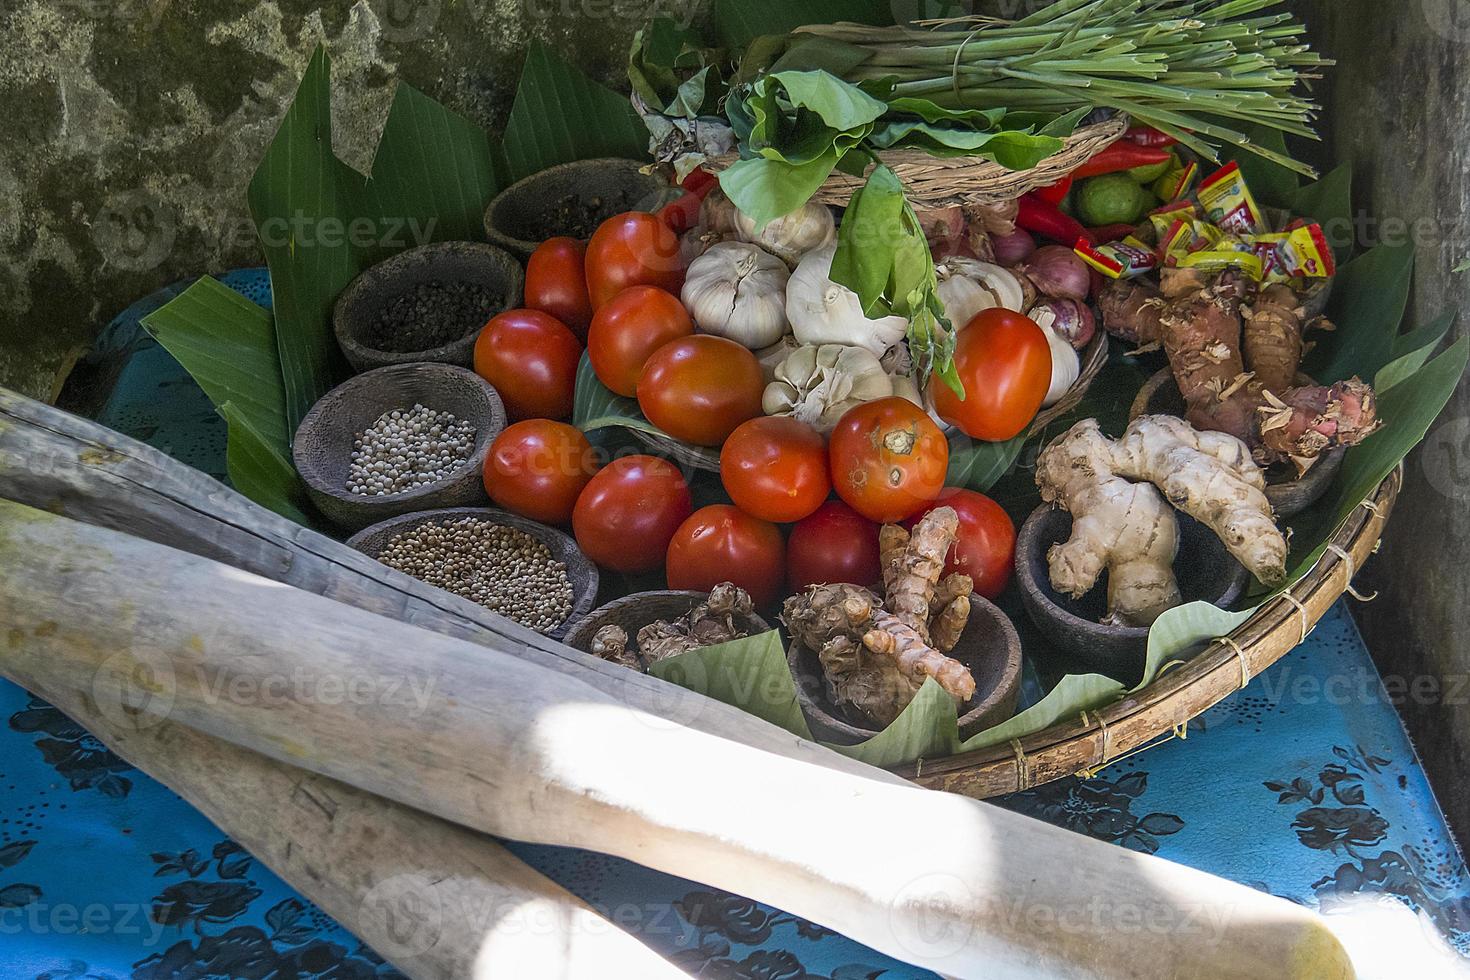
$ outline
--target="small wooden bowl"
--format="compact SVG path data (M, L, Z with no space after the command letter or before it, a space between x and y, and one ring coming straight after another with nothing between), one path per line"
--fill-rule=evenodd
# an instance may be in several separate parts
M1049 641L1067 654L1072 673L1098 672L1124 683L1134 684L1143 676L1149 628L1105 625L1098 621L1105 615L1107 575L1080 601L1058 592L1051 584L1048 566L1048 550L1071 537L1072 517L1066 511L1043 504L1027 518L1018 536L1015 559L1016 579L1028 616ZM1212 531L1182 513L1177 515L1179 523L1179 553L1174 565L1184 603L1204 600L1227 609L1242 596L1252 576L1236 561Z
M1274 466L1268 469L1266 494L1278 519L1294 517L1322 498L1334 482L1344 463L1346 448L1337 447L1323 454L1305 476L1297 478L1294 466ZM1183 417L1187 410L1172 372L1166 367L1150 377L1138 393L1130 410L1130 419L1157 414ZM1312 384L1313 380L1305 375L1298 375L1299 384Z
M347 286L335 304L332 325L337 342L353 369L360 372L390 365L424 362L437 362L466 367L472 366L474 344L486 321L498 314L521 305L525 275L515 257L492 245L468 242L444 242L413 248L367 269ZM406 353L380 350L369 344L386 304L420 284L437 280L445 282L465 282L481 284L496 300L488 316L457 339L436 348Z
M395 536L432 521L447 522L466 517L478 518L522 531L545 545L555 560L564 564L573 590L572 610L564 622L546 635L561 640L588 614L595 602L599 586L599 573L594 563L584 555L573 539L560 531L508 512L491 508L459 507L424 511L397 516L363 529L349 539L346 545L375 559Z
M654 210L668 196L669 184L656 174L644 174L638 161L615 158L609 158L569 163L553 167L517 182L494 198L485 213L485 228L490 241L525 261L547 239L564 236L586 241L602 221L627 211Z
M594 610L581 619L566 636L564 642L580 651L590 653L592 641L598 631L609 624L623 627L631 640L635 640L639 630L656 621L672 621L686 614L710 597L707 592L658 590L632 594L612 601ZM770 625L759 615L751 615L747 621L750 636L770 631Z
M489 383L467 369L436 363L420 363L379 368L348 380L318 401L301 421L293 443L293 460L317 509L333 523L353 531L397 515L435 508L477 504L488 500L483 483L483 468L492 442L506 428L507 416L499 395ZM476 426L474 451L464 464L438 483L391 495L367 497L346 491L353 441L386 411L409 409L416 403L451 414Z
M960 734L965 738L1004 722L1014 714L1020 690L1023 654L1017 632L1007 616L991 602L977 595L972 597L972 612L964 634L950 655L971 670L977 685L974 697L961 707ZM880 730L856 712L832 703L817 653L794 639L786 652L796 686L799 703L815 736L839 744L857 744L878 735Z

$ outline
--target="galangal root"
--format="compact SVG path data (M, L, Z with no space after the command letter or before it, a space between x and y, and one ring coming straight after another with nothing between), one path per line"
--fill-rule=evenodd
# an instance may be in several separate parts
M716 645L749 636L751 619L754 614L753 602L747 592L729 583L721 583L712 590L708 600L674 621L657 621L641 628L637 634L636 649L630 647L627 631L616 624L602 627L593 637L590 652L597 657L637 670L644 670L654 663L696 649Z
M1103 435L1096 420L1084 420L1050 444L1038 458L1037 483L1045 500L1060 505L1073 515L1072 538L1048 552L1049 572L1053 587L1078 599L1093 588L1104 569L1108 572L1107 623L1134 626L1148 625L1182 601L1172 565L1179 545L1175 507L1215 531L1230 552L1261 581L1273 585L1286 579L1287 541L1273 520L1262 471L1243 442L1226 433L1197 431L1184 420L1167 416L1144 416L1134 421L1117 441Z
M782 618L795 639L818 653L833 703L850 705L873 721L886 727L907 707L926 679L933 677L960 705L973 698L977 686L968 668L947 655L961 639L970 614L973 583L968 576L955 574L941 578L947 554L958 533L958 515L947 506L927 514L910 532L891 524L880 529L880 542L886 603L865 588L852 585L819 585L786 600Z
M1188 419L1196 428L1227 433L1248 444L1256 461L1264 466L1290 459L1304 474L1327 449L1358 444L1378 428L1375 393L1357 377L1329 386L1297 386L1298 369L1307 346L1304 334L1312 328L1332 329L1324 319L1308 319L1298 294L1287 284L1271 284L1259 290L1234 269L1209 277L1196 270L1165 269L1158 289L1140 280L1114 280L1100 293L1098 301L1107 330L1118 337L1145 347L1161 345L1188 408Z

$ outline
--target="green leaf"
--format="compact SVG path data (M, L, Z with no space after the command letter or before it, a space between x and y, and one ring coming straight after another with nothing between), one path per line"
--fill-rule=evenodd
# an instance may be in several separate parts
M563 163L607 157L646 159L649 134L628 99L597 83L538 41L531 43L504 137L505 156L512 182Z
M757 86L779 84L793 105L806 108L818 114L826 125L838 131L848 131L857 129L875 121L888 109L886 103L872 97L853 84L848 83L825 71L785 71L766 76Z
M284 379L286 424L292 430L313 404L347 373L346 363L328 327L329 315L337 296L361 269L349 240L322 235L329 225L366 198L366 179L333 156L330 105L330 62L324 48L317 48L298 91L249 186L248 201L270 270L280 373Z
M741 709L806 739L813 738L800 708L779 632L775 630L718 645L698 649L654 663L649 669L650 674Z
M1294 214L1320 224L1339 265L1347 263L1351 257L1355 243L1356 232L1351 202L1352 170L1351 164L1342 164L1316 182L1302 186L1288 197L1283 205Z
M959 749L957 710L953 699L937 682L927 678L914 698L895 721L875 736L857 745L827 745L841 754L876 767L891 768L922 758L934 758L952 755Z
M230 482L237 491L268 509L301 525L310 527L317 523L308 515L309 499L292 461L285 455L282 447L269 443L234 403L227 401L218 407L219 414L225 419L227 426L226 464Z
M1426 326L1399 337L1394 344L1393 354L1396 358L1381 369L1373 379L1373 386L1376 392L1383 392L1417 373L1429 359L1448 333L1457 317L1457 313L1452 312L1443 315Z
M1067 718L1108 705L1127 692L1122 683L1100 674L1066 675L1043 700L1001 725L971 737L960 746L961 751L972 751L1031 735ZM1253 615L1254 610L1232 613L1205 602L1193 602L1165 612L1150 629L1143 678L1131 691L1137 691L1152 683L1164 666L1175 660L1186 660L1198 654L1214 638L1227 635Z
M1031 434L1028 432L1004 442L987 442L973 439L960 433L950 435L950 459L946 486L964 487L983 493L989 490L1012 470Z
M348 373L330 328L330 313L338 295L365 267L410 247L435 241L483 238L483 211L501 184L495 149L483 131L406 85L399 84L375 157L370 180L333 156L330 110L330 61L320 48L311 62L296 97L251 182L247 197L271 274L276 343L285 392L286 421L291 432L311 405Z
M227 472L235 488L258 503L297 522L309 525L305 490L289 458L290 426L286 413L286 394L281 374L270 313L207 276L143 320L144 327L191 374L227 422Z
M636 400L617 395L601 383L592 367L588 355L584 352L579 363L574 393L573 424L584 432L610 427L637 429L652 433L660 433L643 415Z
M824 183L839 161L835 150L807 164L796 165L763 157L740 160L719 174L720 188L736 207L761 227L804 206Z
M1412 247L1407 245L1381 245L1341 267L1335 281L1328 312L1337 329L1318 338L1318 346L1305 361L1303 370L1321 383L1331 383L1354 376L1371 378L1393 358L1393 347L1408 301L1414 257Z

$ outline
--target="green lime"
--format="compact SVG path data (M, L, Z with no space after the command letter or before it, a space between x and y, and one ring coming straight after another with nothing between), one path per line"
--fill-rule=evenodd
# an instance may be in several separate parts
M1066 194L1058 205L1058 209L1063 213L1076 218L1077 190L1076 183L1068 189Z
M1077 198L1078 218L1089 227L1136 223L1144 213L1150 198L1150 193L1125 172L1091 178L1081 183Z
M1178 164L1178 160L1172 157L1156 164L1146 165L1134 168L1128 171L1128 175L1136 182L1142 185L1148 185L1152 184L1162 177Z

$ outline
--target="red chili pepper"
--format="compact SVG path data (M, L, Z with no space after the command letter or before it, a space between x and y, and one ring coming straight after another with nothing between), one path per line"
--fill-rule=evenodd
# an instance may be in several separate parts
M687 193L658 211L657 215L661 221L677 234L682 235L698 225L701 211L702 199L697 193Z
M1071 177L1078 179L1105 175L1166 162L1170 159L1170 151L1166 148L1142 146L1121 140L1110 145L1074 171Z
M1074 181L1073 177L1069 175L1054 183L1033 189L1031 193L1044 202L1054 205L1059 205L1072 188Z
M1092 239L1096 243L1102 244L1120 240L1135 232L1135 225L1124 223L1090 228L1088 231Z
M698 196L701 200L706 197L718 182L717 176L702 168L697 168L686 177L681 186L685 191Z
M1150 126L1140 125L1129 128L1125 134L1124 139L1134 144L1148 147L1161 148L1173 147L1178 141L1176 138Z
M1080 238L1091 240L1091 234L1075 219L1063 213L1056 206L1037 197L1033 192L1020 197L1017 219L1017 225L1025 230L1059 243L1072 245Z

